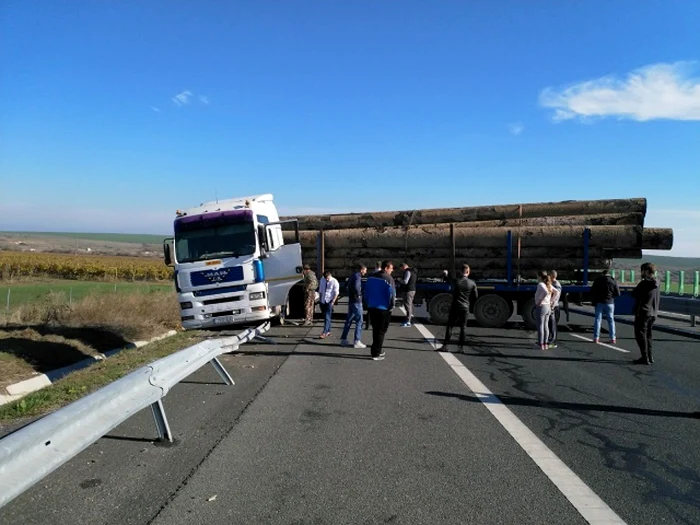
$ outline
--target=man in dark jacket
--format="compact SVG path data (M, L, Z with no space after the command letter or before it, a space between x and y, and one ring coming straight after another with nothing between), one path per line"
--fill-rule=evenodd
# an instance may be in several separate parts
M410 327L413 315L413 304L416 292L416 287L418 274L416 269L411 267L406 263L402 263L401 267L403 274L401 281L404 291L403 300L406 313L406 321L400 326L405 327Z
M365 297L372 326L373 334L373 339L371 349L371 356L373 360L383 360L385 356L383 345L384 340L395 304L396 293L394 280L391 276L393 269L393 263L390 261L383 261L382 266L382 271L371 275L367 280L365 286Z
M593 343L599 343L602 320L603 315L605 315L608 325L611 344L616 344L616 330L614 316L614 298L620 295L618 284L609 274L608 269L602 271L601 275L595 279L591 287L592 304L595 308Z
M461 277L455 280L452 284L452 301L450 309L449 317L442 349L444 351L449 351L449 345L451 337L452 328L456 326L460 326L460 336L459 343L460 351L464 350L467 321L471 304L474 304L478 298L478 291L476 283L469 278L470 268L468 264L464 264Z
M362 277L366 274L367 270L365 264L359 264L354 272L348 280L348 311L341 337L341 345L346 346L351 346L347 339L352 323L355 322L354 344L354 348L360 349L366 347L361 340L363 320L363 306Z
M660 302L660 287L659 282L656 278L656 269L654 263L645 263L641 265L641 271L642 279L634 289L632 295L635 299L635 317L634 326L635 338L640 349L641 357L632 362L636 364L643 364L648 365L654 362L652 351L652 328L658 313Z

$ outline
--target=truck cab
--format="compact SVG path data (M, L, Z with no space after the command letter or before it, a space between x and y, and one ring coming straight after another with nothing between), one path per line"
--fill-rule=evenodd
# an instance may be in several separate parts
M175 267L175 285L180 305L182 325L184 329L202 329L220 326L243 324L265 320L283 314L287 307L290 288L302 278L302 261L296 221L280 221L272 194L206 202L197 207L177 211L174 223L174 237L164 240L164 257L167 264ZM297 243L285 244L282 234L282 223L294 222Z

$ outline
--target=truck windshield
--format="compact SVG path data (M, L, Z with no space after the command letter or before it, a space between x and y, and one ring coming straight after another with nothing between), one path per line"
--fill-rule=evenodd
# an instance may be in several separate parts
M176 233L175 244L176 258L179 263L185 263L219 258L244 256L254 254L256 249L256 242L253 221L218 225L202 225L196 228L190 228Z

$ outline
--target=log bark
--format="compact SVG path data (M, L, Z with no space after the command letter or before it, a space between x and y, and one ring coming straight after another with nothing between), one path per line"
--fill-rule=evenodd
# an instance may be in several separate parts
M300 229L307 230L323 229L327 230L365 228L402 227L429 224L475 222L473 221L501 221L511 219L543 217L551 217L610 214L626 214L635 213L644 216L646 212L646 198L634 198L630 199L619 199L558 202L468 207L375 212L323 215L310 215L295 217L282 217L282 220L297 218Z
M673 229L667 228L644 228L641 249L666 250L671 250L673 246Z
M644 241L644 249L670 249L673 241L672 229L650 229L645 238L641 226L627 225L629 226L575 226L523 227L513 231L514 243L520 237L521 247L579 248L583 245L584 228L590 228L591 234L589 246L614 250L641 249ZM440 225L413 227L408 229L394 228L381 231L374 229L359 229L333 230L325 232L325 245L327 249L338 248L397 249L407 252L423 248L451 248L449 225ZM455 227L455 243L457 250L476 246L480 248L503 248L506 244L507 230L503 228L469 228ZM300 231L301 246L315 246L317 231ZM285 242L294 238L293 232L285 232Z
M473 268L470 277L476 280L489 279L505 280L506 274L505 269L494 269L490 270L477 268ZM558 270L558 280L563 281L570 281L581 282L584 273L580 270L567 270ZM331 270L333 276L340 280L344 280L352 274L352 268L338 268L338 269L327 267L326 269ZM520 272L521 279L532 280L537 280L537 275L539 269L525 269ZM421 278L427 278L440 279L442 275L442 270L426 270L419 274ZM593 269L589 271L589 282L599 275L602 269ZM400 276L400 272L395 272L394 277ZM516 276L514 269L514 279Z
M584 268L583 259L547 258L549 259L520 259L520 266L515 260L512 268L524 270L571 270ZM464 262L468 263L472 269L501 271L504 279L506 275L506 260L500 259L471 259L467 261L457 260L457 266L461 267ZM449 259L424 259L416 266L419 276L424 271L433 272L449 269L451 265ZM336 269L347 268L352 269L363 260L351 258L325 258L325 269L332 268ZM589 259L589 268L602 269L610 268L611 259ZM394 265L398 272L398 261ZM306 260L305 263L312 264Z
M374 249L360 248L330 248L325 251L326 258L350 258L357 259L371 266L378 260L391 259L397 263L405 261L411 264L426 258L442 258L448 261L451 256L451 249L443 248L422 248L408 251L393 249L378 248ZM521 259L554 257L567 259L576 258L583 258L584 252L582 248L567 248L563 249L553 248L526 247L521 250ZM455 253L456 258L463 260L486 258L501 258L505 261L507 257L507 248L480 248L476 247L459 249ZM589 258L623 258L638 259L642 257L642 249L628 249L612 250L596 248L590 248L589 253ZM302 256L306 258L315 260L317 255L316 247L307 247L302 245ZM516 257L515 249L513 255L514 261Z

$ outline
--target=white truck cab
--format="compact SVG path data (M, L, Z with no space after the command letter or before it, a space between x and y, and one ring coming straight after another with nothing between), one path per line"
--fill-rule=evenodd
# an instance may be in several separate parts
M207 202L193 208L177 211L174 223L174 238L164 239L164 263L175 267L175 283L181 310L182 327L186 329L199 329L260 321L279 315L287 308L289 289L302 278L302 260L296 221L281 221L271 194ZM295 223L296 243L284 245L282 223Z

